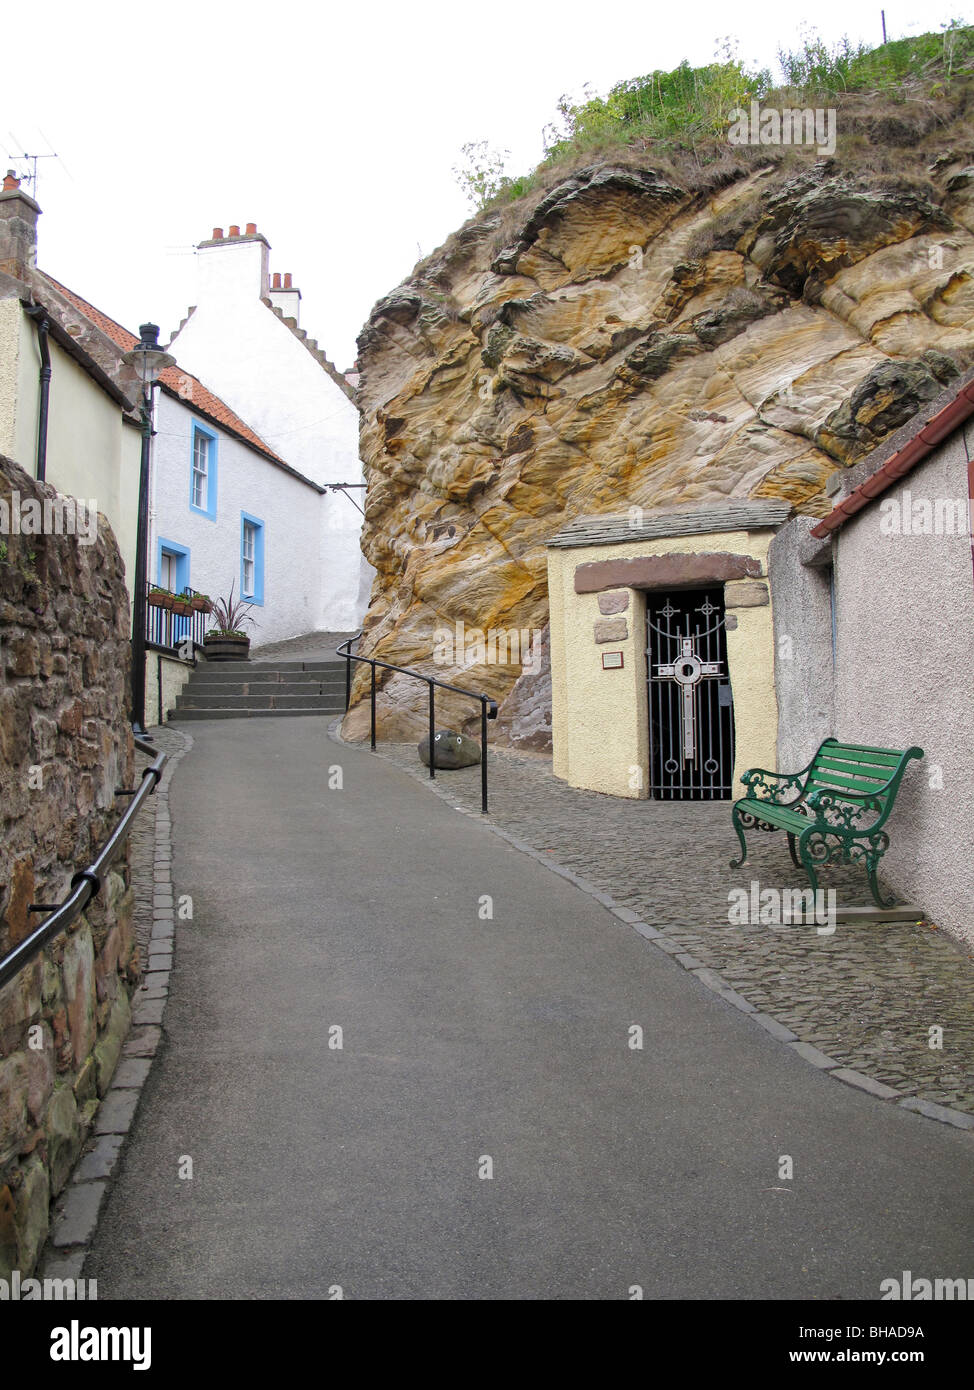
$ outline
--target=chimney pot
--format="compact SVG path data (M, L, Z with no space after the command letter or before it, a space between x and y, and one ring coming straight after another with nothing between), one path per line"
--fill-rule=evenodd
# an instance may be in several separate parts
M215 227L213 230L212 237L213 240L219 240L223 239L224 234L223 229L219 227Z
M281 275L278 271L273 274L273 279L272 288L277 289L281 289Z
M14 191L20 187L20 181L13 169L9 169L4 177L2 188L4 192Z
M229 237L239 237L240 233L239 225L231 225L229 229Z
M256 235L257 231L256 223L251 222L246 224L246 235Z
M288 289L292 288L292 273L289 272L284 274L284 288Z

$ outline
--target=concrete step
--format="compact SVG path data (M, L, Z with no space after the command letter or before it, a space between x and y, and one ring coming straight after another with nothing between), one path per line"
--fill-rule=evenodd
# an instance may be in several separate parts
M313 707L274 709L227 708L205 709L177 709L169 711L168 722L179 722L193 720L224 719L229 718L260 718L302 716L324 716L333 717L338 711L318 706Z
M344 682L345 677L344 668L326 667L302 669L281 669L241 663L200 663L191 674L193 679L220 680L270 680L275 681L317 679Z
M187 709L239 708L268 709L326 708L338 712L344 710L344 699L339 700L317 693L290 695L262 695L232 694L200 695L195 692L183 693L176 696L176 708L180 710Z
M312 676L306 679L296 679L278 682L263 680L216 681L194 677L189 680L183 690L184 694L200 694L217 695L221 693L242 695L305 694L322 693L344 699L345 688L344 683Z
M249 672L287 674L299 672L340 674L344 677L346 663L342 661L300 662L284 662L264 663L256 661L215 661L209 662L202 660L196 669L211 672Z

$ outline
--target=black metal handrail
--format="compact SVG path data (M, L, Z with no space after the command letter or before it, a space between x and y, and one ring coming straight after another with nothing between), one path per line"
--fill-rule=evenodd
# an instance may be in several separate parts
M99 855L87 868L76 873L71 880L70 893L60 905L32 904L29 910L33 912L50 912L51 916L0 960L0 990L20 972L44 947L56 935L71 925L100 891L106 872L124 843L130 827L143 803L154 790L169 755L159 751L152 764L143 770L140 786L132 791L118 790L116 796L131 796L132 800ZM151 743L137 737L134 741L137 748L144 753L150 754L158 752Z
M335 651L346 660L346 713L349 707L351 696L351 661L367 663L371 668L371 750L376 749L376 667L394 671L424 682L428 687L429 713L429 777L435 779L435 688L441 688L475 700L481 704L481 782L482 814L488 814L487 727L487 721L496 719L498 710L497 702L485 694L456 686L416 671L369 657L355 655L346 649L362 636L362 631L343 642Z

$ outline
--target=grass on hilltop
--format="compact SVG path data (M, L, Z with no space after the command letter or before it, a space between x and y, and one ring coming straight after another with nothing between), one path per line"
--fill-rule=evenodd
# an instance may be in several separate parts
M848 154L858 162L866 157L876 172L893 173L903 169L902 151L918 150L930 129L946 124L945 107L954 115L966 113L974 70L974 27L955 20L938 32L892 41L873 49L843 39L830 48L814 31L806 30L799 48L777 51L783 81L775 84L769 70L749 71L735 55L731 40L725 40L714 63L695 69L685 61L671 72L657 71L616 84L606 96L589 95L579 104L564 96L558 104L558 119L544 128L544 157L534 171L514 178L506 175L504 153L491 150L485 140L464 145L465 164L453 172L478 214L537 197L576 168L611 157L652 154L654 164L692 188L723 182L731 171L769 158L769 148L733 147L726 142L730 112L756 99L767 105L798 107L837 105L843 112ZM889 135L876 137L877 122L885 121ZM883 145L897 150L895 159L884 153Z

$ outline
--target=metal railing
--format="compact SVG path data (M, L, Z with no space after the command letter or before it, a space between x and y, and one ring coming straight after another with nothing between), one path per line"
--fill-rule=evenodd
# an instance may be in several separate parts
M159 606L158 599L162 598L165 603L191 603L195 600L200 600L204 597L188 587L180 593L164 590L159 585L146 584L146 626L145 639L147 644L164 649L177 651L187 641L202 647L206 628L210 617L209 609L194 609L189 613L176 613L169 607Z
M123 845L133 821L147 798L155 790L168 756L143 739L135 737L135 745L143 753L157 755L152 763L143 770L140 787L132 790L116 790L116 797L131 796L132 800L97 858L86 868L72 876L69 895L58 905L32 904L28 910L33 913L48 912L52 915L0 960L0 990L12 979L57 935L71 925L100 891L107 871Z
M351 696L351 664L354 660L371 666L370 711L371 750L376 750L376 667L397 672L425 683L428 687L429 747L429 778L435 779L435 688L441 688L479 702L481 707L481 788L482 814L488 814L487 721L497 718L498 707L496 701L485 694L456 686L413 670L372 658L353 654L347 649L362 636L361 631L341 644L335 652L346 661L346 713L349 707Z

